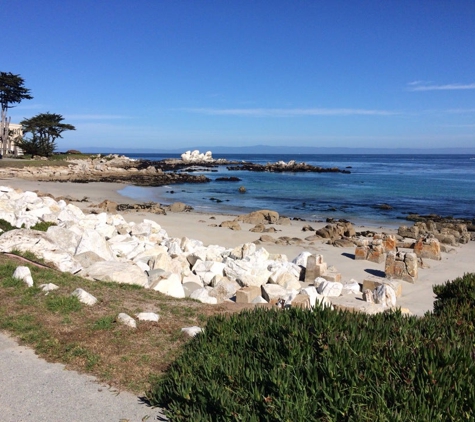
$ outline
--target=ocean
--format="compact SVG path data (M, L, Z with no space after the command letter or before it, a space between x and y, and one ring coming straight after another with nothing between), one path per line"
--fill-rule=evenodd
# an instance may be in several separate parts
M221 155L213 154L213 158L224 158L235 161L244 161L263 164L294 160L321 167L336 167L350 171L350 174L336 173L270 173L239 171L228 171L225 166L219 166L216 173L208 171L194 174L204 174L213 181L205 184L187 184L158 187L125 187L120 193L138 201L151 201L166 204L179 201L191 205L197 212L207 212L233 214L247 213L259 209L272 209L284 216L301 218L310 221L321 221L327 218L345 219L357 224L397 227L408 214L416 213L422 215L432 214L475 219L475 157L471 155L339 155L236 154ZM130 154L130 158L154 160L169 158L179 158L178 154ZM217 182L215 178L235 176L242 180L238 182ZM238 193L239 186L246 187L246 193Z

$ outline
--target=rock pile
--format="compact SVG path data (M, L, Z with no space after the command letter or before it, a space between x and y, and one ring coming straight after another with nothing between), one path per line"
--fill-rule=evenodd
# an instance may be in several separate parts
M284 254L270 254L266 249L254 243L247 243L229 249L216 245L205 246L201 241L187 238L172 238L156 221L144 220L140 223L129 223L120 215L112 213L85 214L77 207L62 200L57 201L49 197L39 197L35 192L22 192L0 186L0 217L16 227L23 227L3 233L0 237L0 252L30 251L58 269L95 280L139 285L176 298L190 297L205 303L214 304L232 300L238 303L267 304L278 304L282 307L299 306L307 308L318 305L331 306L328 298L357 294L361 294L361 285L354 280L342 282L340 273L324 261L323 256L303 252L290 262ZM417 257L411 261L411 254L407 253L401 261L401 255L395 256L393 267L386 266L389 277L411 281L417 276ZM241 217L247 221L280 222L281 216L267 209ZM29 229L41 221L55 223L44 232ZM379 304L364 308L365 312L383 311L387 305ZM391 296L383 292L381 297L392 303ZM27 274L18 274L27 283L31 283ZM124 323L134 325L131 319L123 317ZM392 289L397 284L394 280L387 280ZM78 298L84 296L83 292L77 291ZM374 285L373 291L382 284L386 283ZM412 279L407 280L406 272ZM400 268L400 261L405 265Z
M234 297L252 297L252 303L284 301L286 305L292 302L302 292L304 280L313 281L305 273L309 253L290 262L285 255L270 255L264 248L248 243L229 249L215 245L205 247L201 241L184 238L171 238L160 225L150 220L139 223L128 223L121 215L108 213L86 214L74 205L48 197L40 197L34 192L22 192L0 186L0 217L16 227L25 227L3 233L0 237L0 252L29 251L61 270L96 280L139 285L177 298L190 297L205 303L220 303ZM321 257L314 257L308 273L333 279ZM41 221L55 223L45 232L28 229ZM318 298L315 286L308 303L313 305ZM253 296L239 290L250 288L254 291ZM278 218L270 213L264 213L267 219ZM28 274L21 274L22 279L29 283ZM324 297L328 288L321 287L321 293ZM77 296L84 297L84 292L76 291Z
M410 283L415 283L417 279L418 275L418 261L416 253L393 252L389 252L386 259L385 266L385 274L386 278L391 279L398 279L406 281Z
M475 226L462 221L446 219L438 219L435 221L427 218L423 221L416 221L412 227L400 226L398 230L398 234L403 237L417 239L422 236L425 237L433 237L443 244L454 246L467 243L471 240L475 240Z
M366 260L377 263L381 263L385 261L387 252L396 252L397 242L395 236L389 235L377 234L371 238L360 238L356 241L355 256L355 260Z

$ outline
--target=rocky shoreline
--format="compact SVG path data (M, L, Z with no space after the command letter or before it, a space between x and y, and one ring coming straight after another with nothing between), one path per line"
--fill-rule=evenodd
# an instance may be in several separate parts
M188 152L182 155L182 159L171 159L156 161L131 159L125 156L113 155L103 156L99 155L88 158L68 160L66 166L32 166L4 168L0 168L0 179L16 178L41 181L56 182L88 183L92 182L125 183L138 186L148 186L153 187L171 184L194 183L207 183L212 181L204 175L194 175L189 173L209 171L215 173L218 166L226 165L228 170L235 170L257 172L330 172L350 173L349 171L336 168L329 168L317 167L293 161L286 162L269 163L265 165L238 162L222 159L214 160L210 151L203 155L195 150L192 154ZM237 177L220 177L216 181L239 181Z
M33 166L0 168L0 179L15 178L51 182L65 182L82 183L99 182L132 184L138 186L161 186L169 184L190 183L207 183L211 180L203 175L192 175L185 173L165 172L160 169L150 165L146 165L142 161L130 159L124 156L110 155L105 157L99 156L93 156L89 158L68 160L66 166Z

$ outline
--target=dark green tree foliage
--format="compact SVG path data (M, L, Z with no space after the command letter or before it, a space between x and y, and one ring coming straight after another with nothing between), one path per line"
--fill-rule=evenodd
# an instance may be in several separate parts
M23 99L30 99L34 98L30 95L30 90L24 87L24 80L18 75L13 74L9 72L0 72L0 104L3 111L7 111L10 107L11 108L16 104L20 103Z
M459 322L465 318L473 318L473 312L457 312L461 304L463 309L474 308L473 294L467 297L466 293L475 291L475 275L467 275L462 278L435 288L437 313L428 313L422 318L404 316L399 312L389 312L372 316L317 308L311 311L294 308L285 311L260 309L230 316L221 316L210 319L203 332L192 340L161 381L148 392L148 398L153 404L165 406L172 421L328 421L452 421L475 420L475 332L472 321Z
M64 119L62 115L47 112L39 114L29 119L25 119L19 123L22 125L24 134L30 133L32 135L28 138L24 137L18 144L24 151L26 153L34 155L49 156L53 153L56 147L56 142L57 138L62 138L62 132L69 130L75 130L74 125L62 123Z
M30 90L24 87L24 80L18 75L8 72L0 72L0 104L1 108L0 125L0 145L2 154L6 154L7 145L7 141L10 134L9 131L9 126L10 120L7 116L8 109L14 107L14 105L19 103L25 99L30 99L34 98L30 94Z

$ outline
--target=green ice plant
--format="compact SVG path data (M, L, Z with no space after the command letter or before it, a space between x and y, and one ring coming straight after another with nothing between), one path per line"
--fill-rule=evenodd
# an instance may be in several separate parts
M319 308L310 311L297 308L282 310L257 309L239 314L210 318L204 331L193 339L163 377L148 391L148 398L154 404L166 407L171 420L218 421L411 421L454 421L475 419L475 388L472 381L475 375L474 352L474 333L466 328L473 325L473 313L465 312L456 315L450 301L457 301L459 309L471 309L473 296L459 296L475 289L475 275L466 275L462 278L433 289L437 293L436 311L419 318L404 315L396 311L371 316ZM461 318L464 323L454 324L454 318Z

